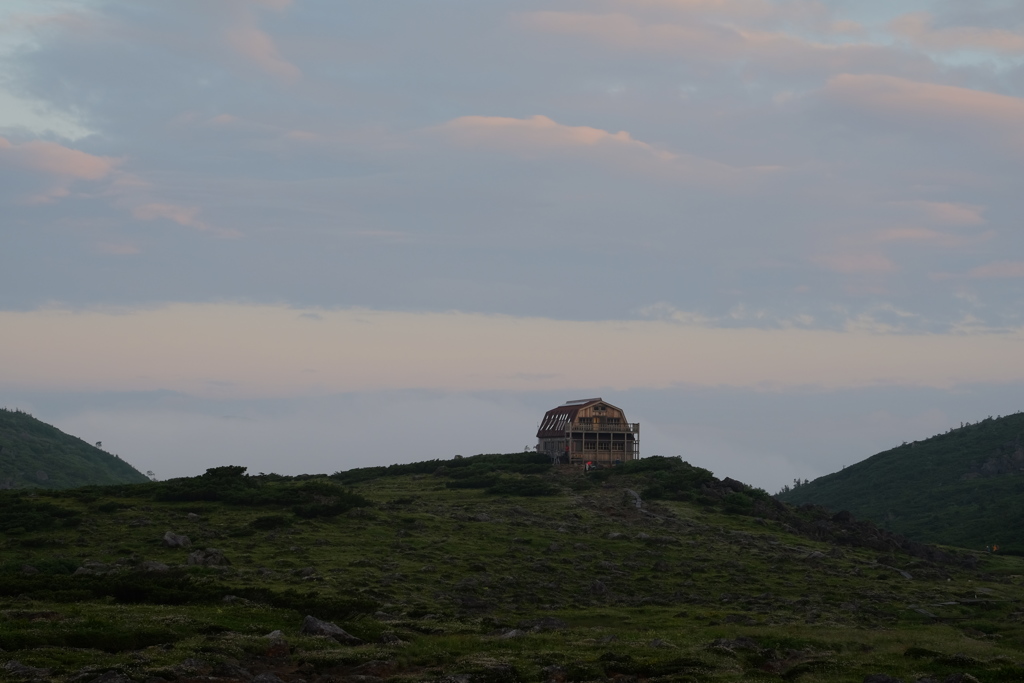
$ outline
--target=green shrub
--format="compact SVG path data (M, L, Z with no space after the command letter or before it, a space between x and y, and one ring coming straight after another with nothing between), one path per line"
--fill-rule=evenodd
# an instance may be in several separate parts
M527 477L520 479L505 478L486 489L485 493L492 495L519 496L531 497L544 496L554 496L560 493L559 488L537 477Z

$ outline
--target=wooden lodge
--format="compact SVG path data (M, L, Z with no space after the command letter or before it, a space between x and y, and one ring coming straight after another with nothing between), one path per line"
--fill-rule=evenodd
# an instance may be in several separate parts
M622 410L598 398L592 398L568 402L547 412L539 426L537 451L548 455L554 463L569 464L583 464L589 462L607 465L639 459L639 424L628 422Z

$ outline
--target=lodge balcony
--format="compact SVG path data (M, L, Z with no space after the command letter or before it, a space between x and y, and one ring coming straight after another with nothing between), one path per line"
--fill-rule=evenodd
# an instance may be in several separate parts
M625 433L639 434L640 423L599 423L595 424L577 423L565 426L565 432L602 432Z

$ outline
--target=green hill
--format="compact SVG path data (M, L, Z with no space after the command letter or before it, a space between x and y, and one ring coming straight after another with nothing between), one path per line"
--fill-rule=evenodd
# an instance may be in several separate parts
M128 463L76 437L70 436L22 411L0 409L0 489L25 488L60 489L80 486L147 482L147 478Z
M968 424L922 441L907 443L834 473L779 494L778 499L794 504L815 503L835 511L844 510L920 541L980 549L997 544L1002 552L1024 553L1024 414L1018 413L1007 417L988 418L975 424Z
M870 680L1003 681L1024 681L1023 559L916 544L875 526L811 506L793 508L751 488L672 458L650 458L595 472L549 465L532 453L470 457L307 476L247 475L242 467L217 467L198 477L132 485L0 492L0 680L95 681L261 681L391 683L767 682L854 683ZM332 622L349 634L316 635L307 616Z

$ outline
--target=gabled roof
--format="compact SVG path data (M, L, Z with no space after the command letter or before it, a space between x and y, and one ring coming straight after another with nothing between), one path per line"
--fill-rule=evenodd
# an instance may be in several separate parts
M570 401L546 412L537 433L537 438L556 437L561 436L565 433L567 426L574 422L580 410L598 403L603 403L612 408L618 408L598 398L593 398Z

